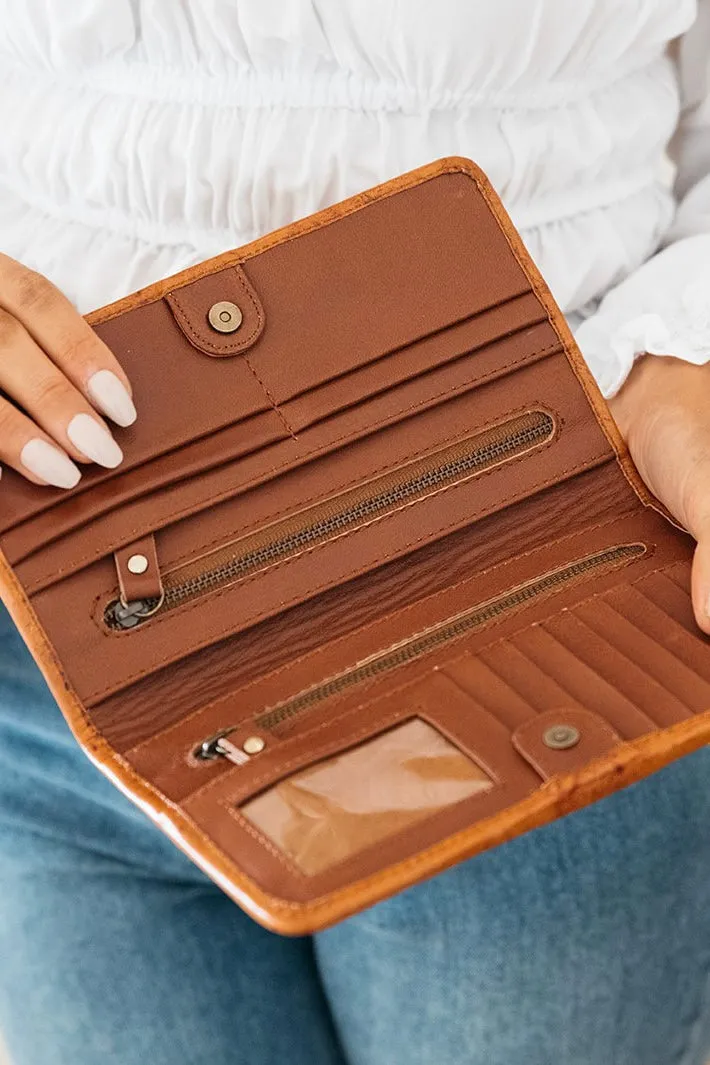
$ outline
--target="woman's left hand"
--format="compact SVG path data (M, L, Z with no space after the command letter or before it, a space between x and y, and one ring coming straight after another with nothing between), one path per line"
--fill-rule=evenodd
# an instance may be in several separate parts
M695 616L702 630L710 635L710 365L696 366L674 358L647 355L639 359L621 390L608 404L643 479L653 493L697 541L692 574L692 593Z

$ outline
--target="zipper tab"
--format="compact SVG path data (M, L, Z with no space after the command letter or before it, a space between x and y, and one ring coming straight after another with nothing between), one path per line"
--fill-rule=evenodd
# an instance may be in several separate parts
M251 756L238 747L225 737L223 737L216 742L215 751L218 756L225 758L237 766L242 766L251 760Z
M150 534L116 551L114 557L119 585L120 599L125 605L135 601L159 599L163 593L163 587L154 534Z
M119 598L110 607L111 620L115 628L132 629L156 612L162 606L165 596L154 536L151 534L116 551L114 557L119 587Z
M228 738L235 729L229 728L205 740L194 753L196 758L203 760L213 760L219 758L225 758L237 766L241 766L250 761L253 756L259 754L266 746L265 742L261 736L248 736L239 747Z

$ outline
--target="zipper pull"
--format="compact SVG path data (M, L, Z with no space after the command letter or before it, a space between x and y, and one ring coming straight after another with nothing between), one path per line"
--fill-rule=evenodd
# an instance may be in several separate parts
M202 760L213 760L217 758L225 758L237 766L241 766L250 761L253 756L261 752L267 746L261 736L248 736L239 747L229 740L228 736L235 729L230 729L206 739L195 752L196 757Z
M107 618L113 626L125 630L134 628L157 611L162 603L162 599L158 600L145 600L140 599L125 603L120 600L115 601L108 609Z

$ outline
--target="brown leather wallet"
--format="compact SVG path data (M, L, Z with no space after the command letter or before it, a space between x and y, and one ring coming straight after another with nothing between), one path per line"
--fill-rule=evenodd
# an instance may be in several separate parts
M40 490L7 471L0 496L1 593L82 747L96 764L257 921L284 934L315 931L472 855L599 798L699 746L710 737L710 650L694 622L688 593L692 540L669 522L642 484L560 313L486 179L471 162L454 157L432 164L121 300L88 318L130 374L143 417L120 435L126 462L115 472L92 468L73 491Z

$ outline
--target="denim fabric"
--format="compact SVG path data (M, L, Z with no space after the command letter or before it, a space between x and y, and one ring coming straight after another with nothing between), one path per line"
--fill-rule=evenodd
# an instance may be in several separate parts
M0 1026L17 1065L479 1065L703 1065L709 1047L710 884L710 754L704 750L608 800L479 857L314 938L280 939L253 924L100 775L80 753L8 618L0 609Z

